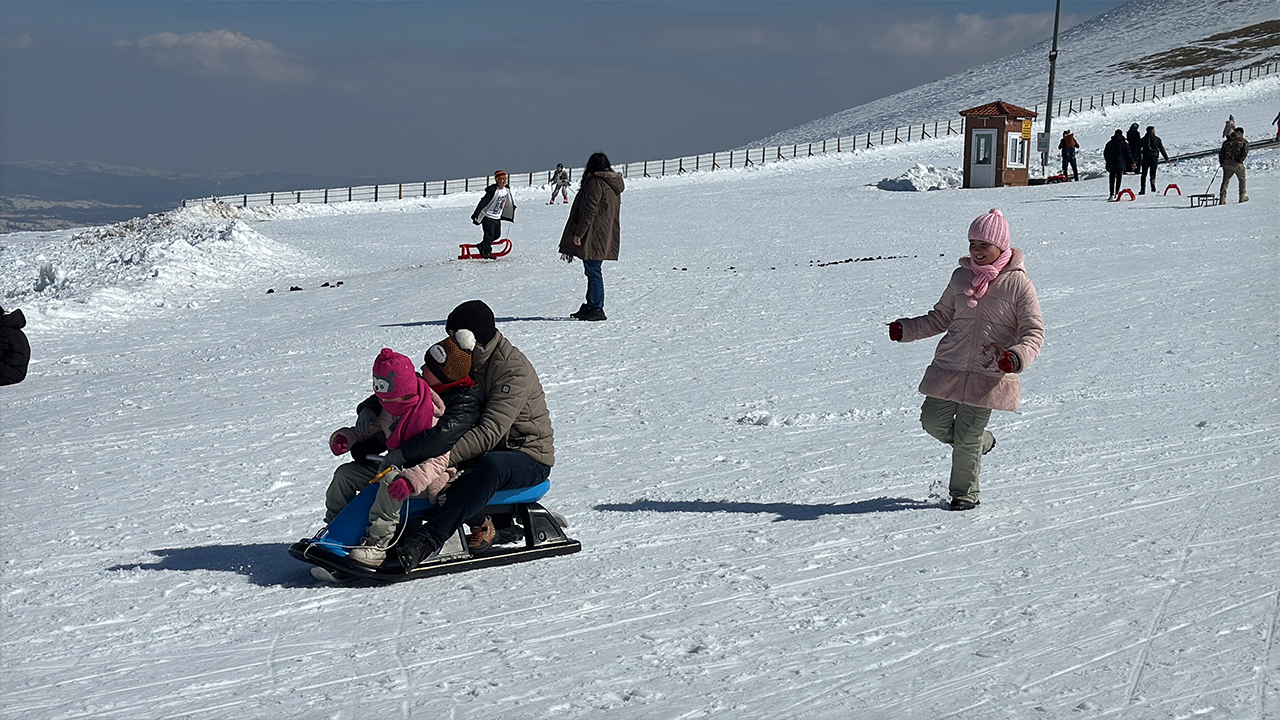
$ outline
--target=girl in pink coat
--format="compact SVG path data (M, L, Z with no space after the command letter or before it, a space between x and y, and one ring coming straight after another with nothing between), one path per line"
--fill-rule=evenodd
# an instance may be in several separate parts
M996 445L994 436L986 429L992 410L1017 411L1020 401L1019 373L1038 357L1044 339L1044 328L1035 288L1027 275L1021 250L1011 247L1009 224L997 208L975 219L969 229L969 255L962 258L941 298L930 312L920 317L898 319L888 325L891 340L908 343L944 332L918 390L925 395L920 422L929 435L953 447L949 489L951 510L970 510L979 505L979 476L983 456Z

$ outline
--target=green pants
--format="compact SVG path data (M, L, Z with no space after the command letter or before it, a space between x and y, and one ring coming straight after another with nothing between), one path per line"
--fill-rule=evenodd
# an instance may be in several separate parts
M986 429L992 411L988 408L977 407L927 396L921 408L921 424L926 432L943 443L952 445L952 462L949 489L952 500L961 499L978 502L979 478L983 456L994 444L994 437Z
M336 469L326 495L326 508L325 523L331 522L342 509L363 490L378 473L377 467L352 462L341 465ZM398 528L401 504L390 497L384 480L380 485L376 498L370 511L366 533L369 537L380 538L393 536Z

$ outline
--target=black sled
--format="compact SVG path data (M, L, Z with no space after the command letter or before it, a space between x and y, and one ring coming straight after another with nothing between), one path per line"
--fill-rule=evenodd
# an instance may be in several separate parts
M534 487L498 492L481 514L512 522L499 535L515 539L515 543L497 544L484 553L474 554L468 549L465 536L460 529L438 550L408 571L399 564L393 547L382 566L372 567L356 562L349 557L349 549L359 544L367 525L368 515L378 488L376 483L367 487L341 511L335 519L313 537L300 540L289 547L289 553L295 558L314 565L312 574L322 580L342 583L373 582L396 582L575 553L581 550L580 542L567 536L564 529L569 525L562 517L537 503L551 486L547 481ZM433 507L426 500L411 499L402 510L402 529L420 523Z

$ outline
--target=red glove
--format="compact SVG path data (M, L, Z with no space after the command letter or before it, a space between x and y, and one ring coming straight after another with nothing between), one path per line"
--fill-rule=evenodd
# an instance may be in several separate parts
M333 433L330 438L330 448L332 453L336 456L348 452L350 448L348 440L342 430L338 430Z
M892 341L901 342L903 338L903 330L900 322L894 322L889 324L889 336Z
M1021 368L1021 364L1018 356L1009 351L1005 351L998 361L998 366L1000 370L1006 373L1014 373L1019 372Z
M402 502L413 494L413 488L405 478L401 477L389 484L387 490L391 498L397 502Z

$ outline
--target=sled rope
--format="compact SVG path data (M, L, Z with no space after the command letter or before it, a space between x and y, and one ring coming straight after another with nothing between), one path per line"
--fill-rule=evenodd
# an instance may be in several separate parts
M398 515L397 529L388 548L394 547L399 541L407 524L407 520L406 513L402 512ZM378 473L366 484L370 485L377 484L389 473L393 471L398 471L401 469L394 466L389 466ZM338 545L344 549L350 550L361 546L360 545Z

